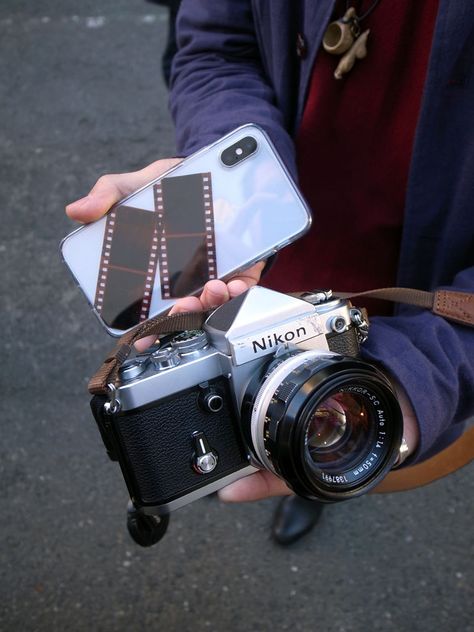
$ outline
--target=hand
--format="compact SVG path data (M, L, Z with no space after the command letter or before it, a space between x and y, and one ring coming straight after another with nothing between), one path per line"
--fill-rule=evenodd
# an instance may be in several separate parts
M206 283L200 296L190 296L178 299L170 311L170 314L193 311L203 311L220 305L237 296L258 283L262 271L265 265L264 260L233 277L227 282L220 280L211 280ZM139 353L148 348L155 340L155 336L148 336L137 341L134 345Z
M173 158L159 160L138 171L121 174L110 174L100 177L88 195L66 206L66 213L70 218L83 223L89 223L102 217L112 206L123 198L145 185L179 163L183 159Z
M284 481L265 469L255 473L245 477L219 490L218 495L220 500L224 502L246 502L259 500L275 496L291 495L294 492L286 485Z
M404 457L403 461L412 454L414 453L418 446L420 438L419 426L416 414L407 395L405 390L399 382L392 378L394 385L396 394L403 416L403 436L408 446L408 450Z
M233 276L230 280L226 282L219 280L208 281L204 286L203 291L199 297L191 296L180 299L174 305L170 313L175 313L200 310L206 310L220 305L237 296L258 283L263 269L265 265L265 261L261 261L244 271Z

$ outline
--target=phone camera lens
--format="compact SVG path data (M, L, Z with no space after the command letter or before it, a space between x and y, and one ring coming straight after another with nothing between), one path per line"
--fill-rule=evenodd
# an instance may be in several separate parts
M224 165L229 167L233 166L246 158L255 152L257 148L257 143L255 139L249 136L244 138L223 151L221 155L221 160Z
M249 155L255 152L257 148L257 144L256 140L252 137L246 137L244 140L244 144L246 151L247 155Z

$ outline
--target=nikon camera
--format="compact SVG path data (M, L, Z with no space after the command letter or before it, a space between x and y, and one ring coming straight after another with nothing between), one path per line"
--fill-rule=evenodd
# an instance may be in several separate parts
M390 383L377 368L358 358L359 344L367 336L367 324L360 310L326 292L309 293L301 299L256 286L213 311L200 331L188 331L164 338L158 344L123 364L112 407L105 397L94 396L91 406L110 457L120 463L135 511L145 516L162 516L262 468L282 478L299 496L330 502L349 499L369 491L386 475L397 459L402 437L402 415Z

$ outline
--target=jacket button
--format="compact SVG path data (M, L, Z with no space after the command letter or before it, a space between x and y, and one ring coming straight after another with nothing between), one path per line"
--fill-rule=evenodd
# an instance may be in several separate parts
M301 33L297 33L296 42L296 52L297 56L301 59L305 59L307 56L308 49L306 40L303 34Z

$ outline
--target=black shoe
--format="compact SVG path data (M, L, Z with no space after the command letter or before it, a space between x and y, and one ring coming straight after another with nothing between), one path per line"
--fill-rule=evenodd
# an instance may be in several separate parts
M282 545L287 545L293 543L312 530L319 520L323 509L324 504L317 501L308 500L295 495L283 498L280 502L275 512L272 528L272 535L275 541Z

